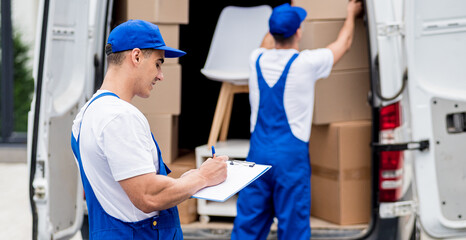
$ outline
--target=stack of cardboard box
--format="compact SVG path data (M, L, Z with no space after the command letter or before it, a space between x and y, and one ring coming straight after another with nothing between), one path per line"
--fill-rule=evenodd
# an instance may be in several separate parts
M317 80L315 88L315 101L310 143L310 153L312 170L311 185L311 215L340 225L368 223L370 219L371 195L371 153L370 149L371 133L371 109L367 101L368 92L370 88L368 46L366 28L362 19L357 19L352 47L334 67L328 78ZM302 25L303 35L300 46L300 50L322 48L335 41L346 17L346 9L348 0L294 0L294 4L307 10L308 16Z
M179 156L178 149L178 117L181 111L181 66L178 61L178 58L166 58L162 68L164 80L157 82L149 98L145 99L136 96L132 102L146 117L149 123L152 132L157 141L162 153L164 161L172 171L171 177L179 177L183 172L196 167L194 154ZM166 45L175 48L179 48L179 34L180 24L188 24L189 0L115 0L114 5L115 12L114 17L115 26L118 24L130 19L142 19L156 24L159 28ZM193 221L197 218L196 199L190 199L185 201L178 206L180 214L181 223L189 223Z

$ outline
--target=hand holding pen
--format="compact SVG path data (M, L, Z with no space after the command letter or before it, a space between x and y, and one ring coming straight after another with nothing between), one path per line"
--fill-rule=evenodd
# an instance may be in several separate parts
M213 145L212 148L212 158L208 158L200 167L199 170L199 174L205 178L207 186L210 186L218 184L222 182L226 179L227 173L227 168L226 161L228 160L228 156L216 156L215 149Z

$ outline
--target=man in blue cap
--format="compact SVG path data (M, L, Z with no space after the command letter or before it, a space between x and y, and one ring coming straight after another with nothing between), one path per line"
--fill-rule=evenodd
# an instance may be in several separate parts
M163 80L162 66L165 57L181 57L185 52L166 46L157 25L139 20L130 20L114 28L109 36L106 51L108 63L108 69L101 87L88 102L84 105L74 121L72 129L71 145L80 169L88 207L90 239L183 239L176 205L190 197L201 188L218 184L226 179L226 155L209 159L198 169L189 171L176 180L166 176L170 171L163 162L160 150L152 134L147 120L141 112L130 103L133 96L149 97L152 89L157 82Z
M309 140L313 109L314 85L317 80L328 76L333 66L351 46L356 16L362 11L361 3L354 0L350 0L347 6L347 18L335 42L322 49L298 51L301 34L300 26L307 14L304 9L286 4L274 8L269 20L269 33L264 40L261 47L251 53L249 88L251 111L251 133L250 148L247 161L274 166L261 177L240 192L237 202L237 213L232 234L233 240L258 239L267 239L274 216L278 219L278 239L310 239L310 177Z

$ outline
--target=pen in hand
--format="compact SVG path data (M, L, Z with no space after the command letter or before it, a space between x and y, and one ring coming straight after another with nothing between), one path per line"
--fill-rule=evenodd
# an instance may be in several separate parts
M215 158L215 149L213 145L212 144L211 150L212 148L212 158Z

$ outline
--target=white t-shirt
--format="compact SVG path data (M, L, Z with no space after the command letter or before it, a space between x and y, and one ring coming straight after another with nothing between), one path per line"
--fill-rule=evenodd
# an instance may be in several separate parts
M146 214L134 206L118 181L144 174L154 172L159 168L158 164L157 149L155 143L153 142L148 121L138 109L129 103L114 96L104 96L94 101L86 110L83 121L83 113L90 101L83 106L73 122L72 130L74 137L78 137L80 124L82 120L80 135L80 152L84 171L99 202L105 211L112 216L126 222L136 222L158 214L157 211ZM94 94L93 98L102 93L107 91L99 90Z
M304 142L308 142L310 137L314 100L314 89L315 83L318 79L328 77L331 71L333 64L333 54L330 49L325 48L313 50L302 50L291 66L287 78L284 93L284 104L285 110L293 135ZM256 124L258 111L260 94L258 84L256 66L256 62L259 55L263 53L260 62L261 71L265 80L269 87L273 87L283 72L284 68L294 53L299 53L294 49L270 49L260 48L253 51L251 55L250 62L249 95L251 108L250 127L251 134L253 132Z

